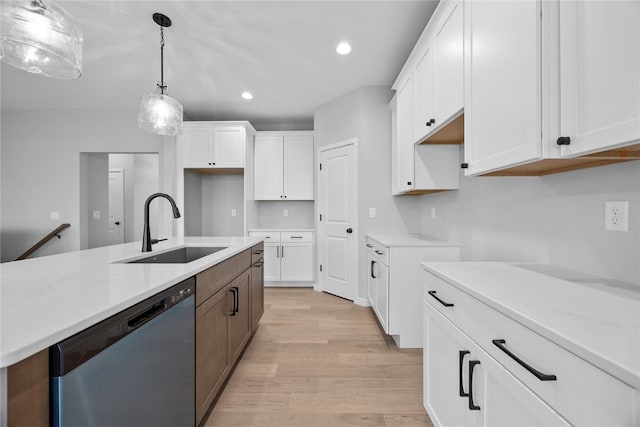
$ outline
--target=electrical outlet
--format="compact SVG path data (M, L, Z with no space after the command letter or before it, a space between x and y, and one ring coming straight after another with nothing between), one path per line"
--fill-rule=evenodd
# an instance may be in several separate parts
M376 208L373 208L373 207L369 209L369 217L372 218L376 218Z
M284 218L285 217L287 217L289 213L288 209L285 208L283 211Z
M435 207L431 207L431 218L436 218L436 209Z
M53 221L58 221L59 219L59 212L57 211L51 211L50 214L50 220Z
M235 217L237 213L236 209L231 209L231 216L234 217Z
M629 201L607 201L605 204L605 230L628 232L628 209Z
M95 209L92 213L92 218L95 219L100 219L100 211L96 210Z

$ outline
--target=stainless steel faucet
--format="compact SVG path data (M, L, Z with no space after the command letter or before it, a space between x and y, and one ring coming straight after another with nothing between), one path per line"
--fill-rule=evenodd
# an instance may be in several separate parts
M172 197L167 194L163 193L155 193L148 197L145 203L144 208L144 225L142 247L142 252L148 252L152 251L152 241L150 232L149 219L149 208L150 202L154 199L158 197L162 197L166 199L170 202L173 211L173 215L176 219L181 217L179 210L175 202Z

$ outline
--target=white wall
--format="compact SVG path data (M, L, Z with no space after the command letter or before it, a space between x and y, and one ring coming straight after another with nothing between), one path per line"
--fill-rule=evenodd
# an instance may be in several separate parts
M257 215L257 222L248 228L279 228L283 229L292 228L298 228L311 229L315 227L314 218L314 201L257 201L255 204ZM284 217L284 209L288 209L288 216Z
M184 169L184 209L181 211L184 218L184 232L185 236L202 236L202 174Z
M86 177L87 183L87 209L80 214L85 216L87 221L87 248L94 248L110 245L108 226L108 210L109 206L108 199L109 184L108 177L108 169L109 161L107 153L90 153L85 156L87 164L87 173ZM93 218L93 211L99 212L99 218Z
M156 152L161 154L160 164L167 164L171 168L172 163L164 159L164 138L141 130L137 126L137 110L1 110L1 179L2 221L0 228L2 239L2 261L12 260L60 223L69 222L71 227L63 232L62 239L54 242L36 253L37 256L70 251L80 249L80 152ZM49 211L60 211L60 221L51 222L49 218ZM171 176L175 171L163 169L162 173ZM161 189L168 184L162 179ZM161 215L170 216L170 210Z
M389 103L393 92L387 87L369 87L359 88L317 108L314 113L315 146L319 147L354 138L358 138L358 189L359 265L364 265L365 252L363 250L366 234L372 232L387 232L396 233L419 232L420 226L418 211L418 202L416 198L391 197L391 129ZM358 294L360 298L366 298L365 277L361 273L358 286ZM376 208L377 214L376 218L369 218L368 213L371 207Z
M244 235L244 175L206 175L202 177L202 231L204 236L240 236ZM236 216L231 215L231 209L236 209Z
M527 261L548 263L613 279L640 284L640 160L616 165L605 166L539 177L495 177L461 178L461 190L420 196L421 233L461 242L463 260L482 261L488 260ZM608 200L626 200L630 201L629 232L604 231L604 202ZM431 207L436 207L436 219L431 219Z

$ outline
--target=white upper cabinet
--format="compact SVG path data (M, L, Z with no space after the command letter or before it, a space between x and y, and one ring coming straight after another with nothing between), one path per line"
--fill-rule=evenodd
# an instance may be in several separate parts
M396 126L397 126L394 144L395 158L396 162L393 168L394 182L392 187L401 192L409 191L414 189L414 150L412 127L413 103L412 78L408 77L398 88L396 96Z
M256 200L279 200L283 197L284 176L283 172L284 168L284 145L282 136L256 136L254 144L254 168L255 186L254 188Z
M395 82L393 88L397 93L390 105L392 112L392 194L397 195L407 194L416 195L459 188L459 170L460 158L458 144L462 143L461 124L458 132L451 132L449 126L463 112L463 5L461 1L442 0L439 4Z
M313 178L314 162L314 147L312 135L290 136L284 136L284 195L287 200L314 200Z
M438 127L460 114L464 107L463 90L463 72L464 66L463 45L463 3L459 1L451 1L443 11L436 29L433 39L433 46L435 58L434 63L434 73L435 81L434 88L436 115L433 127Z
M640 3L636 1L540 1L525 0L516 2L469 1L465 3L464 40L465 164L467 175L542 175L640 158L640 41Z
M399 94L408 78L414 82L409 89L412 93L411 111L407 117L401 117L402 121L407 120L412 131L409 138L412 143L424 141L448 124L463 112L463 59L463 3L459 1L442 1L434 13L394 85ZM399 116L404 116L405 112L399 111Z
M465 161L468 165L467 174L476 174L539 159L541 154L541 73L540 3L536 1L520 1L490 2L470 1L465 3L465 144Z
M584 154L640 141L640 1L561 1L559 5L560 67L560 137L570 137L570 144L561 146L563 155Z
M227 126L212 122L184 122L182 135L178 135L178 141L183 145L183 168L244 168L246 129L242 126Z
M314 200L313 180L314 162L314 154L313 135L309 133L296 134L278 133L257 133L254 146L255 151L254 166L255 175L254 200Z

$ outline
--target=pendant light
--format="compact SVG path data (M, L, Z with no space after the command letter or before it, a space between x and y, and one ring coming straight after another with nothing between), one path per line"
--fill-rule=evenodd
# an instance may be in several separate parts
M82 69L82 48L83 38L81 29L73 19L71 15L61 7L47 0L24 0L22 1L2 1L0 25L1 29L0 44L0 56L3 62L29 72L55 78L71 79L80 77Z
M154 133L162 135L174 136L182 130L183 112L183 107L177 100L165 94L167 87L164 82L163 61L164 39L164 28L171 26L171 19L164 15L159 13L153 13L153 21L160 26L161 40L161 81L157 85L156 92L141 96L140 101L138 119L139 127L144 130Z

